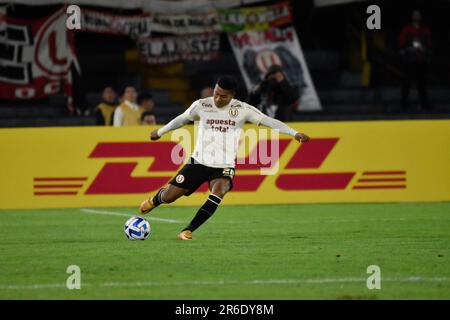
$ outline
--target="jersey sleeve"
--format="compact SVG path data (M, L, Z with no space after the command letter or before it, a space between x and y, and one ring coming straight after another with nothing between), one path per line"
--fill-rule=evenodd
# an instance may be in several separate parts
M295 137L298 131L290 127L284 123L276 119L268 117L267 115L263 115L263 117L260 124L264 126L269 127L273 129L279 130L280 133L289 135Z
M160 137L161 136L168 132L176 129L181 127L186 124L199 118L198 111L198 100L197 100L184 112L172 120L162 128L158 129L157 133Z
M260 110L255 107L248 104L245 104L244 107L246 111L246 121L254 124L259 125L264 117L264 115Z
M184 115L191 121L194 121L199 119L199 107L200 105L199 100L195 100L188 109L187 108L183 114Z

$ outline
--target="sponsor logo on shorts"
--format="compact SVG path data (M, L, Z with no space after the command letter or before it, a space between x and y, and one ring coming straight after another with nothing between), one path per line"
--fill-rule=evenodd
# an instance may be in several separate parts
M183 183L183 182L185 179L183 175L181 174L180 174L175 178L177 179L175 179L177 183Z
M221 173L225 176L228 176L232 178L233 177L235 173L234 174L234 169L232 168L225 168L224 170L223 168L223 173Z

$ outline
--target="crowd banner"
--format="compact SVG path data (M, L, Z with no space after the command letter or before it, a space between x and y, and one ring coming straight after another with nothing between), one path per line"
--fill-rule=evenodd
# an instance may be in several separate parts
M7 16L4 9L0 15L4 17L0 21L0 65L1 69L0 76L0 99L38 99L64 91L69 97L71 93L71 65L78 66L74 48L73 33L66 28L66 13L62 8L50 16L33 20L12 18Z
M145 11L152 12L170 14L180 14L193 13L208 12L215 9L220 8L238 7L241 6L263 2L266 0L183 0L177 1L155 0L150 1L143 1L143 8Z
M295 30L292 26L273 28L265 30L257 30L228 33L228 38L239 66L242 75L249 91L261 82L266 72L271 65L276 64L281 65L290 83L298 88L299 92L299 101L297 109L301 111L312 111L321 110L321 105L311 77Z
M413 202L424 201L450 201L450 150L447 145L450 140L450 120L404 120L400 121L371 121L290 123L293 128L307 133L311 138L310 142L301 144L289 136L268 134L262 127L246 126L239 146L233 190L224 198L222 205L326 203ZM174 159L173 154L178 155L181 147L185 148L184 162L195 139L193 126L186 126L162 137L159 141L149 141L148 135L157 126L111 127L65 127L0 129L2 179L0 179L0 209L31 208L41 208L134 206L137 210L140 202L167 184L183 165L183 157ZM175 205L202 205L207 197L208 189L206 183L190 196L180 198ZM271 162L261 161L261 150L265 142L273 140L278 143L277 153L270 152ZM252 143L246 143L245 135L250 136L255 133ZM261 168L277 168L268 174L262 172ZM191 135L190 139L181 134L183 130ZM413 135L414 132L426 132L426 135ZM249 161L257 154L257 161Z
M217 57L219 52L220 44L220 37L218 33L207 33L205 34L200 34L184 36L174 36L160 37L142 38L138 40L138 46L141 57L147 64L159 64L190 60L193 61L206 61Z
M337 5L354 2L358 2L367 1L369 0L314 0L314 2L315 6L320 7L324 6Z
M142 8L144 0L107 0L109 1L101 0L9 0L6 2L13 4L18 4L33 5L33 6L65 4L72 5L83 5L103 7L119 8L128 9L137 9ZM164 1L160 0L158 1Z
M128 9L141 9L150 12L156 12L168 14L182 14L194 12L207 12L213 9L221 7L235 7L263 2L267 0L179 0L175 1L159 0L143 1L145 0L73 0L9 0L6 2L11 4L40 5L46 5L67 4L85 6L91 6L115 8Z
M259 6L255 7L231 9L227 8L220 8L218 9L221 26L222 31L228 32L232 32L254 30L265 30L270 28L292 23L292 15L288 2L284 2L268 6Z
M185 15L187 14L172 15L155 13L151 24L153 32L158 32L174 34L191 34L215 32L220 31L220 26L217 11L212 11L204 14L193 14Z
M132 38L148 37L151 33L152 23L152 17L148 14L126 16L109 14L94 10L86 9L83 8L82 12L81 27L82 27L81 31L103 33L121 35L126 35Z

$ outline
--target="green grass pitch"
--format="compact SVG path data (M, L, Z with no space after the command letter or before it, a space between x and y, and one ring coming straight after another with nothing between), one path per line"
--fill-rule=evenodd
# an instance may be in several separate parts
M152 235L145 241L128 241L123 232L124 221L136 212L136 208L89 208L96 211L76 209L20 210L0 210L0 299L450 299L450 203L408 204L347 204L248 206L221 206L210 220L194 233L196 241L178 241L175 236L193 217L198 208L167 206L158 208L148 217L152 227ZM68 290L66 286L68 265L78 265L81 270L81 290ZM378 265L381 270L381 289L368 289L366 285L368 265Z

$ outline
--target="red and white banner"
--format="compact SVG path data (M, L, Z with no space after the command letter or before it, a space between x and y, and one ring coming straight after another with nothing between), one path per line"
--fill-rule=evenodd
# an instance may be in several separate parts
M72 33L66 27L65 7L50 16L37 20L16 19L6 16L4 27L5 31L0 38L0 99L34 99L52 95L63 91L71 98L71 77L70 70L73 63L77 64Z
M218 33L206 33L208 34L203 34L183 36L172 36L156 38L151 38L139 39L138 45L141 56L144 61L150 64L159 64L190 60L201 61L206 61L217 57L220 46L220 37Z
M288 81L299 89L300 95L298 110L303 111L312 111L321 110L320 102L303 55L303 53L294 28L291 26L286 28L272 28L267 30L259 31L255 30L232 33L228 33L228 37L248 90L251 90L262 81L266 72L271 65L276 64L281 65Z
M212 11L207 13L191 14L180 14L148 13L137 15L116 15L83 8L81 23L82 31L103 33L125 35L135 38L149 37L152 32L157 32L175 34L189 34L206 33L220 31L219 17L216 11Z
M152 17L148 14L135 15L129 16L115 15L93 10L83 8L81 17L81 31L102 33L122 35L126 35L132 38L149 37L151 32Z

